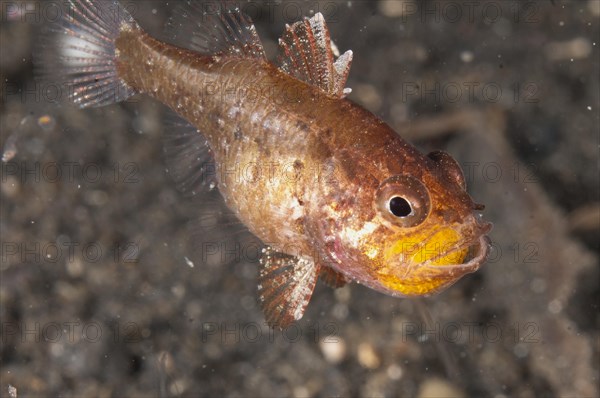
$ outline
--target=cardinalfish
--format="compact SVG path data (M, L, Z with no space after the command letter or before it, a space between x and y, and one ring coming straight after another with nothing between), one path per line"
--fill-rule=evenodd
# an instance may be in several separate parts
M303 317L318 278L335 288L354 281L391 296L427 296L445 289L466 274L476 271L488 256L490 223L483 222L478 212L484 208L469 196L462 171L456 160L442 150L423 155L375 115L345 98L351 90L345 87L353 55L350 50L340 55L330 36L323 16L319 13L288 26L279 41L279 54L276 62L268 61L252 21L238 9L223 7L217 12L207 12L199 3L189 2L179 5L169 23L172 45L149 36L119 3L111 1L70 0L70 9L45 38L36 62L45 77L67 85L71 102L82 108L104 106L142 92L165 104L186 121L187 133L175 133L174 147L166 150L175 156L178 182L188 190L217 189L233 214L265 244L259 264L258 295L268 324L282 328ZM250 165L286 165L284 173L247 173L244 177L231 171ZM210 174L215 178L204 178L208 156L219 172Z

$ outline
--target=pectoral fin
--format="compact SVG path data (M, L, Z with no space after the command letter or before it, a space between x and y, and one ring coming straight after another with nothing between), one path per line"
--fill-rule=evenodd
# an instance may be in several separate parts
M321 267L319 276L323 282L332 288L338 288L342 287L348 283L348 280L340 273L336 271L329 267Z
M301 319L312 295L318 276L319 268L312 259L296 257L274 251L268 247L264 251L260 263L258 291L263 311L268 324L272 327L285 328L295 321Z

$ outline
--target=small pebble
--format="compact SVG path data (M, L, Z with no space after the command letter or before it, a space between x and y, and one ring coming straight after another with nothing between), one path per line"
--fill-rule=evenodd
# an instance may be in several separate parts
M373 346L369 343L361 343L358 347L358 360L361 366L365 368L372 369L377 369L380 365L381 361Z
M345 358L346 354L346 343L341 337L337 337L333 339L321 340L319 344L324 357L329 363L334 364L338 364Z
M465 397L465 393L457 387L453 385L447 381L439 378L429 378L422 383L419 389L418 398L445 397L449 397L456 398Z

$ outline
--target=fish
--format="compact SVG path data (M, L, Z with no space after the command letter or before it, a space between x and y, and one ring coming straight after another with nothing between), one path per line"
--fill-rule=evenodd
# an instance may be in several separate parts
M196 2L181 2L175 10L167 28L169 40L162 41L148 35L119 2L103 0L70 0L68 13L43 36L35 61L40 78L68 88L68 100L80 108L107 106L139 94L148 95L169 107L183 120L184 130L173 129L171 146L167 148L178 185L190 193L217 189L229 210L264 244L258 264L258 295L266 322L273 327L285 328L303 317L318 279L335 288L354 282L394 297L428 296L442 291L467 274L477 271L489 255L491 242L487 234L493 226L480 216L484 206L475 202L468 193L461 165L449 154L440 150L424 155L377 116L346 98L352 92L346 85L353 57L351 49L341 55L331 38L324 16L320 12L286 26L279 43L277 60L268 61L252 20L237 8L220 3L211 10Z

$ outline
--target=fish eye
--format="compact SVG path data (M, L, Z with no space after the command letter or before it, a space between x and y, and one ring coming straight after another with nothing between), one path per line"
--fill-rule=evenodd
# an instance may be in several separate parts
M407 217L412 213L412 209L410 203L404 198L400 196L395 196L390 199L388 203L389 210L394 216L399 217Z
M395 225L408 228L417 226L427 219L431 207L429 194L427 188L417 179L413 177L405 175L398 175L386 179L380 186L377 192L376 199L376 206L383 217L390 222Z

